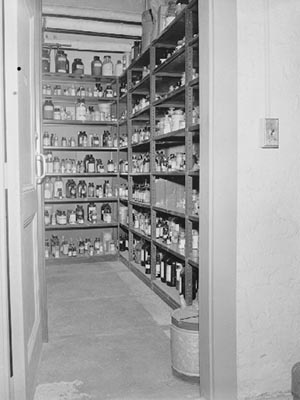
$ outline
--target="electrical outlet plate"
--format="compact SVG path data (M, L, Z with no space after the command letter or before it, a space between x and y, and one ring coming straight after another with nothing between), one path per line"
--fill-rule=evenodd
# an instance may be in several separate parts
M261 135L261 147L264 148L279 148L279 119L277 118L265 118L262 120Z

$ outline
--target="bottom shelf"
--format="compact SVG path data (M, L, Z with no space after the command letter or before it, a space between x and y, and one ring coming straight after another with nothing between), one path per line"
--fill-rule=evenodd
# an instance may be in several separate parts
M66 256L67 257L51 258L45 259L46 265L59 265L63 263L64 265L68 264L89 263L106 262L111 261L115 261L119 258L117 253L115 254L100 255L92 256L81 255L83 256L70 257Z
M180 300L178 291L174 287L170 287L165 284L158 279L153 281L151 279L151 275L146 275L143 267L133 261L129 261L129 255L128 251L120 253L120 259L132 272L150 288L166 303L173 309L176 309L180 307Z

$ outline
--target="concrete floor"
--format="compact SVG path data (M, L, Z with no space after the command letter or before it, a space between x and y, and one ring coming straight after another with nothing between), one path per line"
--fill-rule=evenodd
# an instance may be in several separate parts
M47 267L49 322L49 343L44 345L42 360L39 370L35 400L100 400L104 399L121 400L181 400L190 399L195 400L200 398L198 385L187 383L173 376L171 370L169 333L170 315L171 309L120 262L107 262L99 264L79 264Z

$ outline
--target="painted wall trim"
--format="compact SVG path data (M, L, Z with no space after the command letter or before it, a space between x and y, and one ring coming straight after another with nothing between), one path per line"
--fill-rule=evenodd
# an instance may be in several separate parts
M199 306L200 374L200 387L202 397L206 400L233 400L237 398L236 333L236 243L237 197L237 33L236 0L199 0L200 74L200 118L201 122L200 139L200 157L201 161L200 180L200 222L200 260L199 279L200 285Z

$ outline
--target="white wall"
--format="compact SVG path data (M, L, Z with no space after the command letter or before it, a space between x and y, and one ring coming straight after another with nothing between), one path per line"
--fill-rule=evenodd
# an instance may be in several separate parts
M300 360L300 22L300 2L296 0L239 0L238 5L238 213L237 244L237 341L238 385L239 399L253 398L264 393L276 394L290 391L290 372L294 363ZM280 149L274 150L259 148L259 119L267 116L280 118Z

